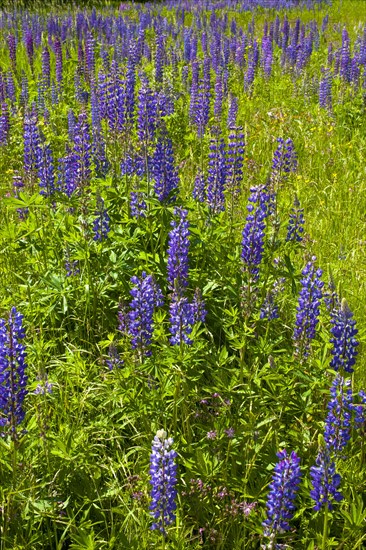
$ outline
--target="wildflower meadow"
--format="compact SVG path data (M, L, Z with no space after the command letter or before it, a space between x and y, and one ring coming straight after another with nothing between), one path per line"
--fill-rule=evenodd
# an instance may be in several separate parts
M366 143L366 4L365 0L170 0L158 2L2 2L0 19L0 550L216 549L221 550L361 550L366 547Z

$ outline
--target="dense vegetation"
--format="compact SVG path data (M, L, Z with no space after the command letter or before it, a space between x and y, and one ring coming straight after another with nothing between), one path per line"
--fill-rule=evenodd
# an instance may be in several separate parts
M363 549L366 539L365 460L366 406L364 358L366 288L365 284L366 6L362 0L325 2L284 0L243 2L221 1L101 5L93 9L34 6L28 11L8 7L0 13L0 170L1 177L0 276L1 305L0 318L0 550L11 549L235 548Z

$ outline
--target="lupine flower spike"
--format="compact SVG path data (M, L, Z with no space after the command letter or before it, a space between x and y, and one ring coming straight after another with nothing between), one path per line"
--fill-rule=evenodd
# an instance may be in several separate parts
M151 494L152 501L150 507L150 512L154 520L151 529L154 530L159 529L165 536L167 527L175 521L175 513L176 505L175 501L177 493L176 489L177 477L175 460L177 453L171 448L173 444L173 438L167 438L165 430L159 430L153 440L152 445L152 452L150 456Z
M275 466L267 502L267 519L263 522L264 528L264 535L270 539L270 544L269 548L274 548L273 544L277 534L290 530L290 526L289 522L292 518L295 508L294 502L301 478L300 463L300 459L294 451L288 455L286 449L278 452L277 455L280 460Z
M11 437L15 439L17 435L16 430L17 425L21 423L25 415L23 408L23 403L27 392L26 387L27 382L26 369L26 355L25 346L22 342L25 335L23 325L23 315L13 307L7 319L0 319L0 424L4 431L2 435L10 433Z

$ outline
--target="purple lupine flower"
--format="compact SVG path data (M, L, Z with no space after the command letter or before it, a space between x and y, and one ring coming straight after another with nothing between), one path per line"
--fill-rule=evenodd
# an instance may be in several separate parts
M197 107L198 90L199 82L199 64L197 60L192 63L192 78L190 90L190 101L189 116L191 124L195 124L196 119Z
M357 428L365 429L366 425L366 392L362 390L361 390L358 395L361 402L360 404L355 404L354 403L353 408L355 412L355 418L354 420Z
M135 95L136 73L136 66L137 62L136 55L136 45L134 40L132 40L129 49L129 53L127 61L126 80L125 88L126 108L126 119L131 126L134 116L135 104Z
M187 219L188 211L181 208L175 208L174 215L179 217L179 221L173 220L171 224L172 229L169 233L168 260L167 268L168 272L168 285L170 290L178 292L178 296L188 285L188 266L189 240L189 223Z
M61 42L57 37L55 40L54 47L56 62L56 81L60 89L63 79L63 65L62 46Z
M137 129L137 134L140 141L146 145L146 144L154 139L157 125L157 106L156 95L149 86L147 78L143 76L142 80L142 84L138 94L138 106Z
M48 49L46 45L42 51L42 83L44 90L44 92L50 88L51 80L51 75L50 54Z
M194 319L194 323L199 322L200 322L204 323L206 318L207 312L206 308L205 307L205 303L203 299L202 294L199 288L196 288L193 300L191 305L193 318Z
M131 336L131 341L132 349L137 349L141 359L143 355L150 356L152 353L150 349L153 331L153 318L154 308L163 305L163 297L160 289L154 280L152 276L142 272L141 278L134 276L130 279L134 287L130 292L133 299L130 303L130 310L128 315L129 321L129 333Z
M357 335L358 331L356 327L356 322L353 318L353 314L349 308L346 300L343 298L339 309L334 309L332 313L331 322L333 325L331 332L333 336L330 341L333 345L331 352L333 357L330 363L331 368L337 371L343 368L345 372L352 373L354 369L352 368L355 363L357 354L358 354L357 347L359 344L355 337Z
M131 192L130 195L130 208L131 216L137 218L146 216L147 205L144 199L144 194L141 192Z
M332 75L329 69L323 69L323 75L320 81L319 86L319 103L320 107L330 110L332 109Z
M230 130L231 129L236 127L236 122L238 110L238 98L230 93L229 109L228 112L227 126Z
M264 535L274 539L277 533L282 533L290 529L289 520L292 519L295 508L294 502L301 478L300 459L293 450L289 456L285 448L277 453L279 461L275 466L267 502L267 519L263 522L264 530Z
M231 194L233 199L239 196L241 188L243 176L244 150L245 150L244 135L240 128L235 128L229 133L228 146L226 153L226 168L227 172L226 177L226 188Z
M72 154L76 165L76 169L74 174L75 178L75 186L81 189L89 185L91 176L91 151L90 128L88 122L86 113L82 112L79 116L77 122L74 127L74 142Z
M154 190L160 202L164 202L169 200L174 202L179 183L178 171L175 165L174 160L173 148L171 139L164 133L159 137L151 163L151 176L155 181Z
M302 242L303 238L304 227L303 226L305 221L303 213L304 209L300 207L300 203L297 197L295 197L294 202L294 206L291 211L288 224L287 231L286 242Z
M197 175L194 182L194 186L192 194L194 199L201 203L205 202L206 196L206 186L205 177L203 173L199 171Z
M262 60L263 70L266 78L269 78L271 75L273 59L273 53L272 42L271 38L267 36L263 38L262 45Z
M25 37L25 44L28 57L32 73L34 68L33 64L34 60L34 45L32 31L30 28L27 28L25 34L24 39Z
M7 103L3 103L1 106L0 127L0 145L5 145L7 144L10 127L9 109Z
M117 368L121 368L123 366L124 362L121 358L115 345L114 344L110 344L108 352L108 359L105 360L106 364L111 371Z
M25 413L23 409L23 403L27 392L26 387L27 383L26 368L26 352L25 345L21 342L25 336L23 325L23 316L14 306L11 310L7 319L0 319L0 425L4 430L3 435L10 433L12 438L16 439L16 426L24 419Z
M9 55L13 71L16 73L16 61L17 45L16 38L14 34L9 34L7 38L8 47L9 51Z
M251 187L251 194L248 200L248 204L247 209L249 213L246 219L246 224L242 233L242 248L241 257L244 263L245 267L248 271L252 281L255 282L259 279L259 266L262 260L264 249L265 227L265 219L268 214L268 207L269 195L266 185Z
M152 501L149 508L154 521L151 527L152 530L159 529L165 536L167 527L175 521L175 513L176 505L175 501L177 494L176 486L177 480L177 468L175 461L177 454L172 448L173 442L172 438L166 438L167 434L164 430L158 430L154 438L152 444L152 452L150 456L151 495Z
M26 113L24 119L24 170L27 177L33 185L38 175L38 171L40 167L42 152L40 142L40 135L37 123L37 117L32 113Z
M276 296L274 292L269 291L266 296L264 301L261 307L260 314L260 318L263 319L273 320L279 317L278 311L279 307L275 300Z
M13 105L16 101L16 92L15 85L12 73L9 70L7 77L6 86L7 92L7 96L11 102Z
M330 511L333 507L333 501L339 502L343 499L343 495L338 491L341 481L341 476L335 472L335 463L331 459L330 454L328 449L324 448L318 454L315 465L310 468L310 475L312 482L313 488L310 492L310 496L315 502L314 510L319 511L323 506L327 505Z
M191 346L193 342L189 335L191 334L195 320L194 309L186 297L182 295L181 291L179 289L174 291L171 297L170 308L170 326L169 330L171 334L170 341L171 345L180 345L184 343Z
M50 145L47 144L42 147L39 170L39 180L40 194L44 195L49 197L53 195L55 191L55 183L54 164L52 151Z
M219 74L216 77L215 90L214 111L214 115L218 122L221 120L222 113L223 93L223 87L222 76L223 75Z
M351 420L353 408L352 399L351 379L344 380L338 373L333 382L330 390L331 398L327 406L328 410L328 414L325 423L324 439L327 449L332 453L338 454L344 448L351 437Z
M315 339L316 330L320 309L320 305L322 297L322 289L324 284L320 279L323 270L314 268L314 263L316 259L315 255L302 272L301 287L297 309L297 313L293 338L295 342L296 353L301 357L305 358L308 356L310 348L310 340Z
M274 154L272 163L271 178L272 187L276 184L278 185L287 179L289 172L295 172L297 168L297 156L293 142L289 137L285 142L283 138L277 138L278 146Z
M341 50L340 69L340 75L345 81L350 82L351 80L351 69L350 46L350 42L347 30L344 28L342 32L342 46Z
M210 102L210 91L205 85L204 81L201 80L198 87L198 90L195 97L194 116L194 123L197 129L197 134L199 138L204 137L205 130L209 120Z
M92 238L96 241L101 241L107 238L110 231L110 219L107 211L104 207L104 199L98 195L97 202L97 207L95 213L96 218L95 218L93 226L94 237Z
M88 79L90 81L92 80L95 74L95 41L93 35L89 32L86 37L85 52L85 56L86 64Z
M104 75L103 79L99 73L99 91L102 91L102 95L99 94L99 99L103 99L103 105L101 102L101 107L104 111L105 118L107 118L110 129L114 132L121 132L125 129L126 119L126 99L124 83L122 81L119 75L119 69L116 61L113 59L111 66L111 71L108 83L104 82Z
M225 149L225 145L224 140L217 135L215 138L210 140L209 164L207 182L207 202L212 213L216 214L225 209L225 201L224 192L227 174L227 169Z
M162 82L163 78L163 71L165 55L164 37L163 33L158 31L157 34L156 39L155 62L155 82Z

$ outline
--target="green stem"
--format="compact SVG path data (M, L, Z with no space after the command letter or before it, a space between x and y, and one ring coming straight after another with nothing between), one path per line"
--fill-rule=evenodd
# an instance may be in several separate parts
M328 532L328 506L327 502L325 506L324 517L323 533L322 544L322 550L326 550L327 546Z

